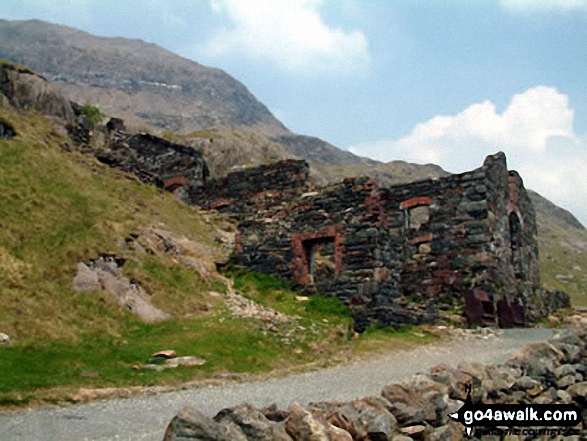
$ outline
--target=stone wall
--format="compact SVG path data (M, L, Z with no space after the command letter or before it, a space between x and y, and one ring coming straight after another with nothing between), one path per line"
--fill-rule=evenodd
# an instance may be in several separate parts
M203 187L191 188L189 192L189 202L207 208L229 213L240 214L252 213L266 206L273 206L286 201L290 201L301 195L310 184L308 180L309 174L309 166L307 162L302 160L287 160L268 165L265 165L231 173L220 179L211 180Z
M187 201L187 189L200 187L205 184L209 176L208 168L201 153L193 148L173 143L149 134L138 134L130 135L125 132L124 125L121 120L113 119L107 124L108 130L106 148L96 152L97 160L135 175L143 182L155 185L166 190L175 192L179 199Z
M232 262L277 276L306 291L336 296L351 308L357 330L361 331L372 322L395 325L431 322L443 312L465 314L471 324L514 326L539 318L550 312L553 305L566 305L565 297L539 291L539 268L534 211L519 174L508 171L505 156L501 153L488 157L481 168L461 174L381 189L369 178L347 179L340 183L302 194L303 180L293 181L300 198L291 199L278 191L270 198L250 197L268 191L272 178L262 178L271 170L272 177L283 165L254 170L236 175L230 175L211 190L203 189L200 194L211 209L216 206L239 214L241 222ZM253 187L250 181L270 184Z
M559 404L574 405L582 415L582 423L573 428L575 437L565 439L583 439L587 434L587 329L587 319L576 316L571 318L577 326L548 342L533 343L501 365L485 365L472 361L463 361L456 367L443 364L431 368L428 374L417 374L402 382L384 386L380 395L346 402L329 402L311 403L303 407L293 402L287 410L278 409L276 405L259 408L246 404L222 410L211 419L194 408L186 408L172 419L166 430L164 441L197 440L303 441L308 440L377 440L408 441L415 439L425 441L475 439L505 439L498 436L482 436L477 431L467 438L464 425L449 419L449 414L456 412L463 406L470 390L471 404ZM523 428L528 431L525 435L505 437L521 441L537 439L561 439L560 437L538 436L538 428Z

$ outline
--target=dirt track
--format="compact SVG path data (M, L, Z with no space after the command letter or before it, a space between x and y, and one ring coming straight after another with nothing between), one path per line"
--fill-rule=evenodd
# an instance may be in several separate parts
M427 371L431 366L440 363L455 365L462 360L468 359L484 363L502 363L512 354L532 341L544 340L552 336L552 331L543 329L515 329L506 331L499 337L483 340L455 341L377 356L377 358L318 371L259 382L252 382L200 388L148 396L97 402L65 408L44 408L11 413L0 413L0 440L61 441L100 440L162 440L165 429L172 417L185 405L190 405L211 416L223 408L247 401L261 407L275 402L285 408L294 401L304 404L311 401L332 400L347 400L377 394L385 384L402 380L415 373Z

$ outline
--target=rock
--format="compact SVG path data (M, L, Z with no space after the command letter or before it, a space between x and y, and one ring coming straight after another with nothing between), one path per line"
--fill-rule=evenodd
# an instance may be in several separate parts
M350 433L354 438L363 439L371 439L377 433L388 437L397 431L397 420L384 406L383 399L376 397L368 397L361 400L355 400L340 407L337 411L342 418L342 425L336 424L329 417L329 421L334 425ZM341 422L339 419L335 421Z
M525 390L532 389L538 386L539 382L538 381L527 376L519 377L516 381L516 388L521 390Z
M266 418L264 414L249 404L245 404L231 408L222 410L214 417L214 421L220 423L225 422L229 422L239 427L248 439L259 441L290 441L293 439L286 433L284 423L277 423Z
M462 372L471 376L472 377L476 377L482 380L487 377L487 373L484 366L480 363L471 361L463 361L458 364L458 369Z
M579 383L575 383L566 390L573 399L579 402L583 402L583 403L587 402L587 380Z
M410 436L411 438L418 439L423 436L424 432L426 431L426 427L422 425L414 425L416 426L411 426L403 427L400 429L400 433L404 435Z
M316 409L312 412L303 408L294 402L290 407L290 414L285 423L285 429L288 435L295 441L352 441L352 436L347 432L330 424L326 419L322 412Z
M247 438L240 428L233 423L219 423L207 417L198 411L189 407L185 407L177 416L172 419L165 432L164 441L194 440L201 441L247 441Z
M0 333L0 344L9 344L11 341L10 337L6 334L4 333Z
M0 119L0 139L8 139L12 138L16 136L16 132L14 128L11 124L6 121Z
M535 342L529 344L522 350L512 356L506 363L508 365L521 366L529 377L535 377L553 373L556 367L561 361L565 359L565 354L558 349L550 342Z
M443 426L434 429L426 436L426 441L459 441L464 439L463 433L464 433L462 426L460 424L453 421L450 421L449 423Z
M180 366L200 366L206 363L206 360L199 358L191 356L184 356L182 357L178 357L165 360L165 367L169 367L174 368Z
M401 425L416 425L425 421L434 425L439 425L441 420L446 419L446 410L448 406L448 390L447 386L435 382L426 376L422 375L417 375L412 377L408 380L399 384L393 384L385 386L380 394L390 403L388 409L396 418Z
M547 394L543 394L533 399L532 403L537 404L550 404L554 401L550 395L551 394L545 393Z
M544 389L542 385L538 382L532 388L527 390L526 392L529 397L535 397L539 395Z
M445 364L441 364L431 368L430 371L431 372L430 377L433 381L444 384L448 387L450 399L466 400L467 395L465 391L465 386L471 383L472 376Z
M118 266L115 258L109 257L105 258L101 257L89 265L80 262L78 265L78 271L72 282L73 289L79 292L85 292L103 289L111 294L117 301L119 305L140 316L142 320L148 323L153 323L163 321L169 319L170 315L152 305L150 298L138 284L131 283L129 279L119 274Z
M143 364L145 365L140 365L140 369L154 370L158 372L163 372L165 369L165 367L161 365L149 364Z
M153 354L152 357L153 358L163 358L167 359L174 358L177 356L176 352L173 350L162 350L164 351L159 351Z
M88 292L95 291L101 289L101 287L97 273L92 270L86 265L80 261L77 266L77 272L73 280L72 285L73 289L77 292Z
M573 384L576 382L575 375L568 375L556 381L556 386L557 384L558 388L564 389Z
M278 422L282 422L289 416L289 412L279 409L277 405L274 403L269 406L260 410L266 418L272 421Z
M560 401L565 404L572 403L573 399L572 397L567 391L563 390L557 390L556 392L557 396Z
M392 441L413 441L413 438L410 437L405 435L399 434L397 435L395 435L392 439Z

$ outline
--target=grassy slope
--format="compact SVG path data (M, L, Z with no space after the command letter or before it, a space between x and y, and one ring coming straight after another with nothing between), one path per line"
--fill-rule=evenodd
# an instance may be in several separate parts
M571 228L559 219L538 213L539 242L541 269L541 278L543 286L548 289L555 289L567 292L571 297L573 305L587 307L587 229Z
M163 223L166 227L212 247L213 229L204 222L196 210L179 205L171 195L128 179L121 179L121 175L89 158L60 151L60 138L42 117L24 117L0 107L0 117L12 122L19 136L11 140L0 140L0 251L0 301L3 306L0 310L1 330L18 340L75 339L89 333L120 333L124 322L131 319L106 297L75 293L70 286L77 262L98 257L101 252L117 251L117 240L139 230L142 226ZM175 300L175 294L161 289L152 293L154 303L164 305ZM187 284L202 285L194 276Z
M198 210L180 204L169 194L138 182L131 177L96 162L93 158L63 151L59 145L64 140L42 116L21 114L0 106L0 118L11 122L19 135L11 140L0 140L0 329L12 337L14 343L0 348L0 406L17 406L40 400L59 401L72 398L82 388L161 385L212 377L221 372L241 372L258 373L310 363L327 363L347 352L361 353L375 349L359 341L349 341L350 319L328 301L298 302L291 291L274 280L248 274L234 274L236 290L260 302L300 318L273 331L262 321L235 319L228 313L222 301L207 294L210 290L219 291L218 282L206 280L168 258L135 254L117 249L117 241L147 225L157 225L198 242L209 250L210 260L220 257L219 250L213 246L216 228L203 219ZM128 275L139 280L151 295L154 304L174 314L175 318L161 324L145 324L121 308L105 292L77 293L70 288L77 262L97 257L104 252L115 252L129 259L123 268ZM194 355L208 360L205 366L168 370L162 373L133 369L134 365L146 363L153 352L169 348L176 350L179 355ZM408 333L397 333L384 338L379 348L425 341Z

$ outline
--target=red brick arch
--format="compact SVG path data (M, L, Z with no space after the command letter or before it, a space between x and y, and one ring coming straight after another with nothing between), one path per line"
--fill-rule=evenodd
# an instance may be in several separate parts
M163 185L163 189L168 191L172 191L179 187L186 187L190 185L190 180L187 178L183 176L176 176L166 180Z

